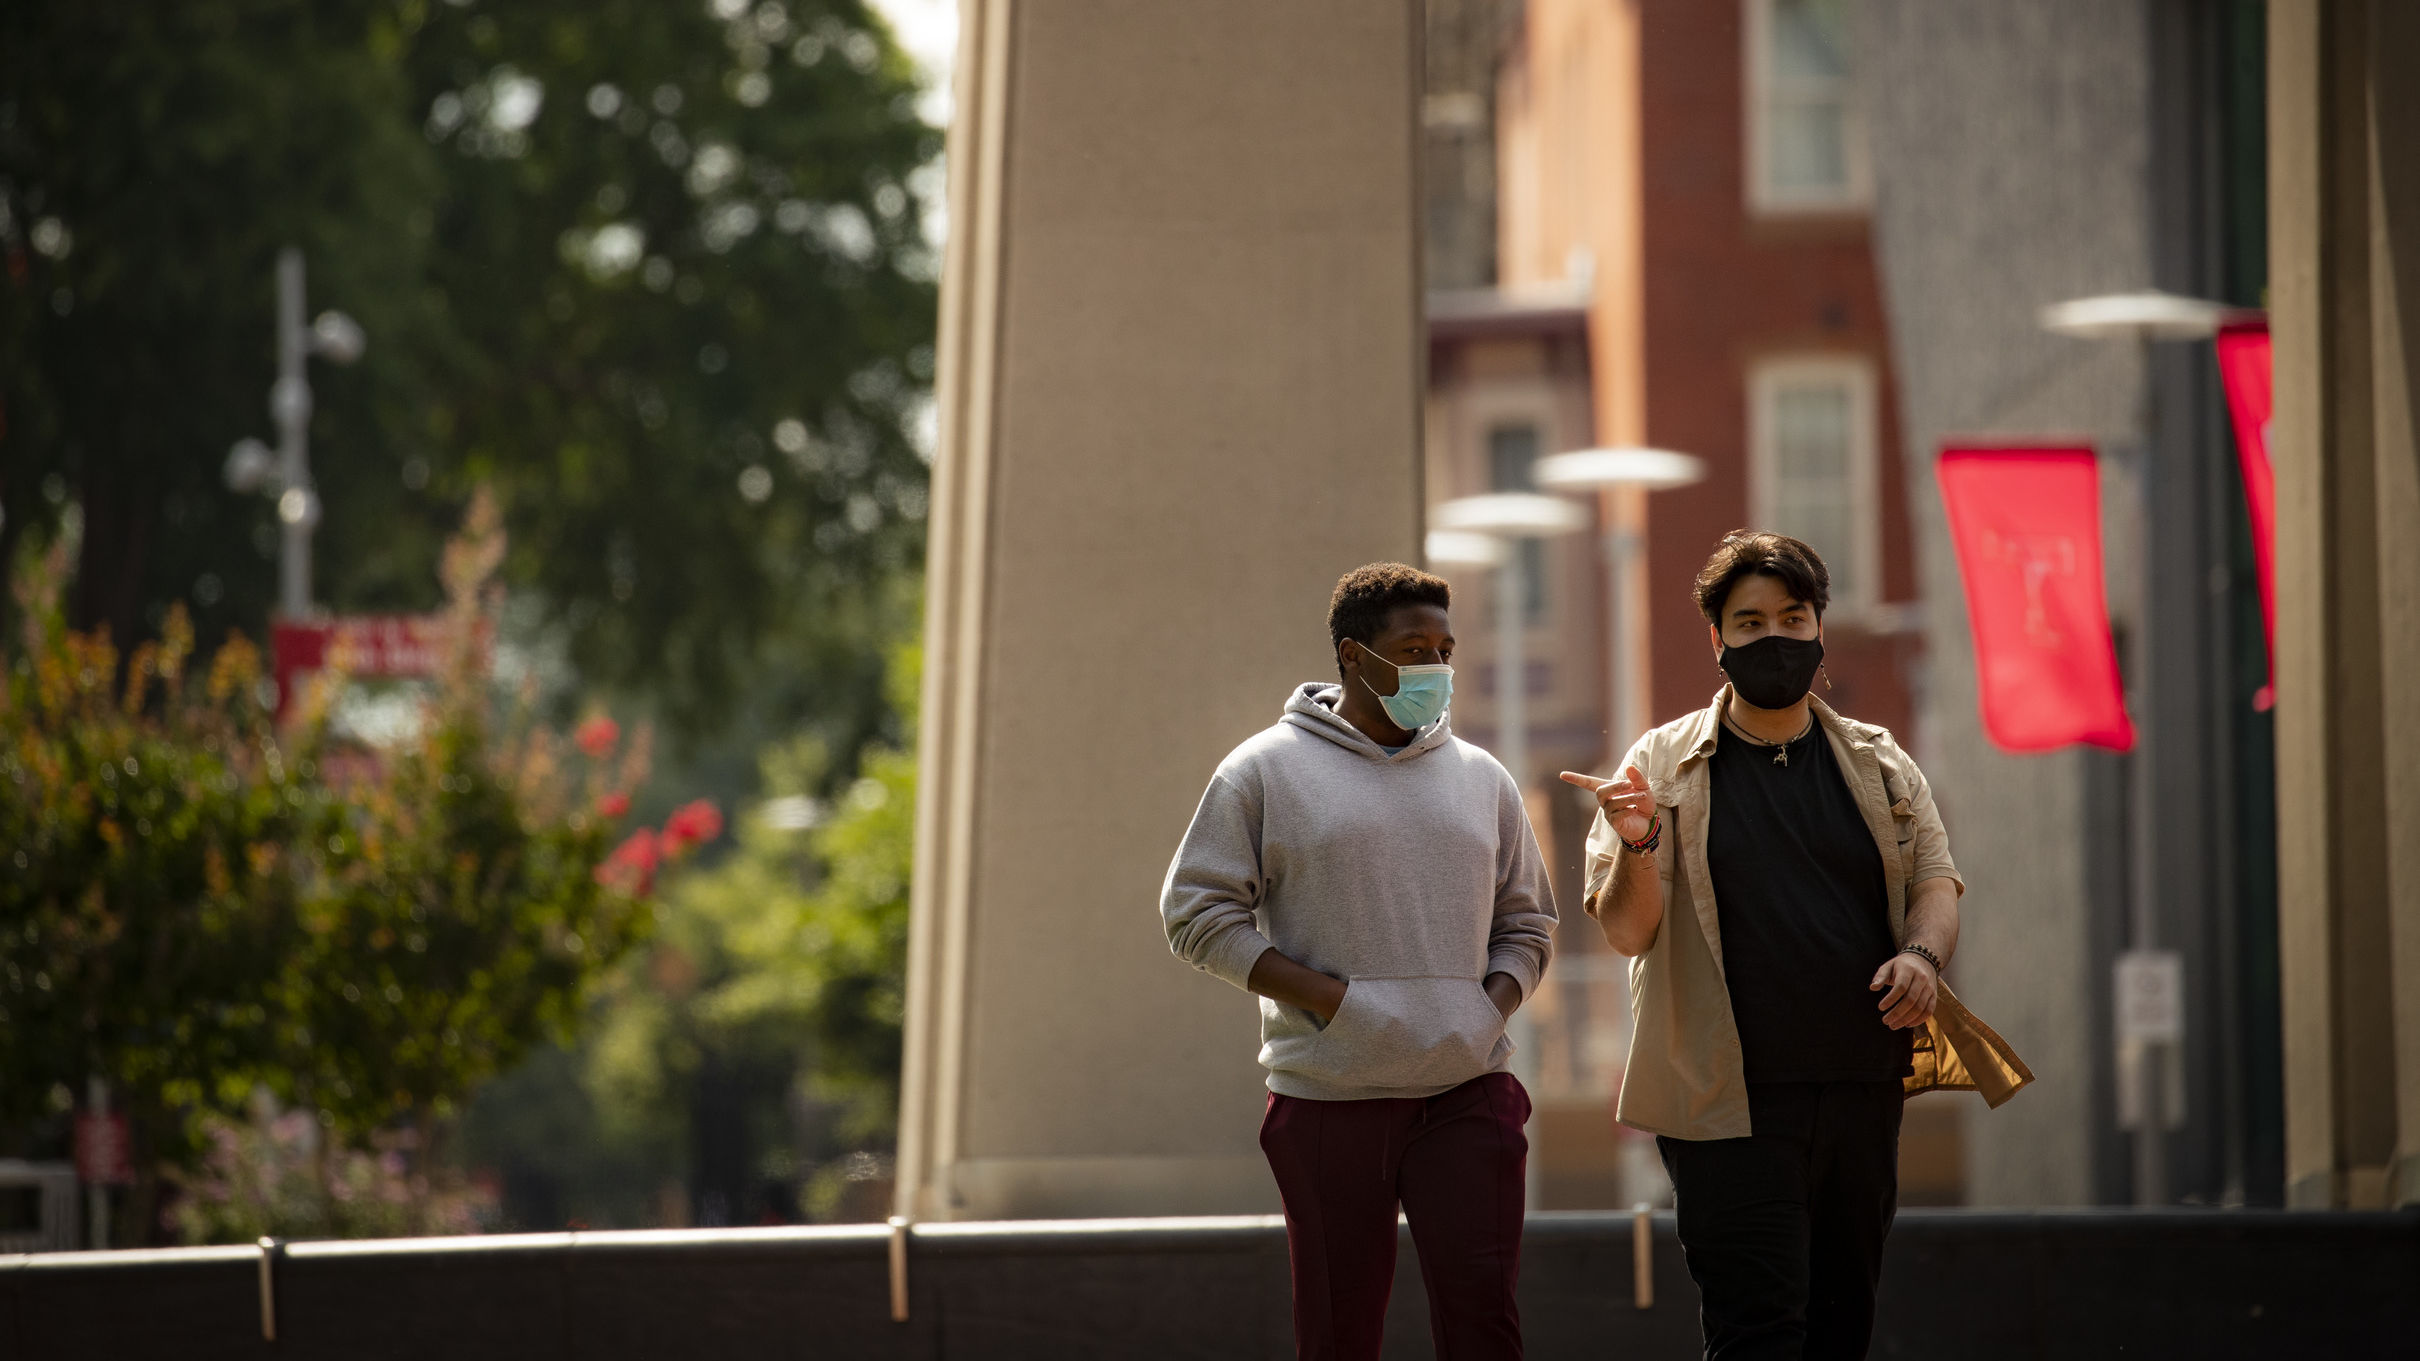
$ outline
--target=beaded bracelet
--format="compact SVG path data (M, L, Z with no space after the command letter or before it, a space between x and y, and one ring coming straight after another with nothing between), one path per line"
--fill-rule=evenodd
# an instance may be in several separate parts
M1628 850L1635 854L1646 855L1654 853L1660 844L1660 813L1651 814L1651 825L1649 833L1640 842L1634 843L1622 837L1616 831L1616 838Z
M1943 968L1942 962L1934 952L1924 945L1910 942L1902 947L1900 954L1913 954L1923 959L1931 965L1937 976Z

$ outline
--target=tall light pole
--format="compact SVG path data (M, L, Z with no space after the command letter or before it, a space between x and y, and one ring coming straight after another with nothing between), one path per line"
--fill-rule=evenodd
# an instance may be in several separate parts
M2169 724L2155 721L2144 725L2150 756L2128 753L2125 843L2128 858L2128 945L2113 968L2113 1013L2118 1051L2121 1127L2132 1116L2134 1193L2138 1206L2169 1203L2168 1134L2172 1116L2181 1127L2184 1111L2170 1109L2170 1090L2182 1088L2185 980L2181 953L2160 947L2158 830L2154 825L2156 767L2170 760L2161 750ZM2130 342L2144 360L2145 465L2160 459L2158 389L2148 361L2152 341L2207 341L2227 322L2247 314L2226 304L2153 290L2078 298L2042 308L2038 321L2045 331L2082 339ZM2166 536L2154 520L2141 540L2143 599L2137 602L2136 647L2151 655L2154 635L2171 625L2167 610L2150 600L2161 565L2150 546ZM2145 467L2141 502L2146 518L2155 515L2153 477ZM2138 661L2132 678L2142 684L2149 668Z
M281 527L279 612L288 619L301 619L312 613L311 538L320 517L320 503L311 480L308 455L308 428L313 406L305 360L314 356L344 365L357 361L366 347L363 329L348 315L330 309L305 326L304 261L298 248L282 248L276 265L278 374L270 393L270 413L279 438L274 453L258 439L246 437L232 446L223 473L231 489L275 494Z
M1498 540L1503 550L1496 574L1498 630L1498 732L1494 753L1525 793L1528 786L1525 703L1526 690L1523 648L1525 574L1520 571L1513 545L1525 540L1559 536L1586 527L1586 515L1569 501L1534 493L1508 492L1465 497L1435 507L1430 518L1434 530L1454 534L1476 534Z
M1534 476L1541 487L1556 491L1598 493L1605 513L1604 547L1608 576L1607 608L1609 765L1618 762L1645 725L1635 669L1643 653L1636 636L1639 614L1632 600L1638 578L1642 536L1636 520L1636 493L1693 485L1704 478L1703 461L1685 454L1639 446L1582 450L1548 457L1537 464Z

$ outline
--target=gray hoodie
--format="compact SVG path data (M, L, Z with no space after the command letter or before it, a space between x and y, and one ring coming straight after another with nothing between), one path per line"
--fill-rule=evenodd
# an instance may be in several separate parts
M1296 688L1280 722L1238 745L1216 771L1166 876L1161 909L1171 948L1182 960L1242 988L1259 956L1272 945L1305 966L1349 980L1344 1000L1332 1022L1261 997L1261 1063L1270 1089L1283 1095L1328 1100L1428 1096L1505 1066L1514 1048L1482 981L1492 972L1508 973L1528 997L1548 964L1556 915L1545 868L1514 780L1490 754L1452 736L1442 717L1393 756L1335 712L1341 686L1313 681Z

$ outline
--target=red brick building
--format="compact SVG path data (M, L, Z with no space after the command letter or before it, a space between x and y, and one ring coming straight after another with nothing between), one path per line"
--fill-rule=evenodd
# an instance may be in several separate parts
M1498 85L1500 273L1506 287L1588 278L1596 442L1673 448L1706 461L1705 482L1651 497L1646 522L1650 714L1659 721L1700 705L1721 682L1687 584L1720 535L1743 524L1782 529L1812 541L1834 569L1835 599L1826 630L1831 704L1905 732L1918 644L1915 577L1884 320L1869 229L1870 179L1843 5L1822 0L1530 0Z

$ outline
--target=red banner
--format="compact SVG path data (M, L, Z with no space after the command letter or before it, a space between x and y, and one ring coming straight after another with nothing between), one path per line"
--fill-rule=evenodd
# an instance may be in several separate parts
M2254 702L2264 712L2272 706L2275 643L2274 558L2275 494L2268 440L2272 410L2271 343L2266 320L2230 323L2221 327L2214 343L2232 417L2255 558L2264 625L2269 647L2271 684L2264 686Z
M434 677L443 665L448 621L441 615L365 615L329 617L304 621L277 620L272 627L272 659L281 712L293 697L293 688L300 675L334 667L353 677L374 678ZM491 632L483 619L475 643L484 653Z
M1936 470L1963 577L1974 641L1983 725L1994 744L2010 752L2040 752L2080 742L2122 751L2132 749L2135 731L2125 708L2105 600L2097 460L2090 448L1943 448Z

